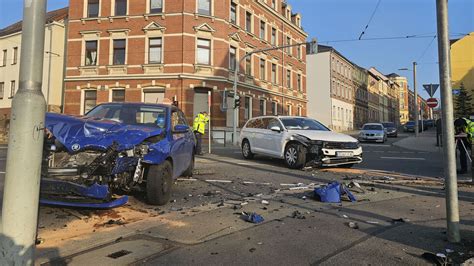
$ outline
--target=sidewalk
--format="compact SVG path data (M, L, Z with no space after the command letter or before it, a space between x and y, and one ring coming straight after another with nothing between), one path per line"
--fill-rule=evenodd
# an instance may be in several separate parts
M420 133L418 137L415 137L414 134L406 138L404 138L392 144L395 146L411 150L427 152L441 152L442 148L436 146L436 131L433 129Z

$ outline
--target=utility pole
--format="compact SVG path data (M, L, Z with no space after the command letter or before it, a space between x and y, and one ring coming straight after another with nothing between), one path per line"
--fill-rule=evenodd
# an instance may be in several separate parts
M459 219L457 180L456 167L456 149L454 139L453 108L451 84L450 73L450 51L448 29L448 0L436 0L437 14L437 28L438 44L439 66L439 72L441 92L443 150L444 158L443 162L444 166L446 199L447 222L447 233L448 241L454 243L460 242Z
M41 90L42 84L44 52L45 26L46 0L24 0L24 12L23 16L21 54L19 82L19 89L13 99L12 106L5 179L2 218L3 222L2 234L15 244L3 247L6 255L0 261L5 260L10 265L33 265L35 244L37 229L41 168L46 102Z
M417 63L415 62L413 62L413 83L414 89L415 107L415 137L418 137L419 133L419 114L418 97L417 89L416 76L416 71Z
M240 64L248 57L256 53L282 49L286 48L299 46L304 45L316 45L316 39L313 39L311 42L299 43L288 45L274 47L254 50L247 53L238 61L236 59L235 67L235 71L233 89L233 96L234 102L233 106L234 110L233 117L233 145L236 146L238 142L237 137L237 133L238 119L239 110L238 106L235 106L235 103L239 97L237 90L239 71Z

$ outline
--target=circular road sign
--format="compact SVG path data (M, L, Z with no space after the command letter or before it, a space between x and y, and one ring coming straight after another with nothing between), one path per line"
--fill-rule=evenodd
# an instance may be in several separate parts
M438 100L435 98L429 98L427 101L427 103L428 107L432 108L436 108L438 105Z

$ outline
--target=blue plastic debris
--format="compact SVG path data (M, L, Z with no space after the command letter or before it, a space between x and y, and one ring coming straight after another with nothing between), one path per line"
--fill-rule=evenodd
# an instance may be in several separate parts
M315 196L320 198L321 202L334 203L340 203L341 201L341 195L347 194L352 203L353 202L357 201L356 200L355 196L343 185L337 182L332 182L325 186L319 187L314 190Z
M119 198L111 201L105 202L71 202L47 199L40 199L40 204L47 205L65 207L89 208L96 209L109 209L119 207L125 205L128 201L128 196L123 196Z
M264 218L260 215L256 213L250 213L242 212L241 218L246 221L249 222L257 224L263 222L264 220Z

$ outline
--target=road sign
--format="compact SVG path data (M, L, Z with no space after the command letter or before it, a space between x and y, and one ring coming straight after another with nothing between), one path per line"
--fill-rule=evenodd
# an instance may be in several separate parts
M427 101L427 103L428 107L432 108L436 108L438 105L438 100L435 98L429 98Z
M432 96L433 98L433 96L436 92L439 86L439 84L424 84L423 86L431 98Z
M460 89L452 89L452 94L456 96L460 95Z

